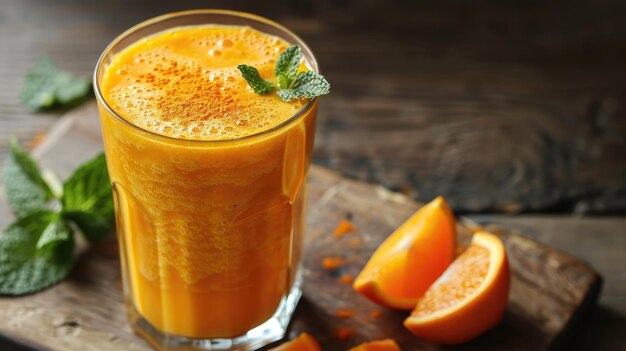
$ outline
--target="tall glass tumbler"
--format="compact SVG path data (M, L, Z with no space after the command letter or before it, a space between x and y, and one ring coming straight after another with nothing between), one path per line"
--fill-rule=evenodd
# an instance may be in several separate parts
M174 27L211 24L251 27L299 46L310 69L318 71L317 63L311 51L301 39L279 24L251 14L217 10L196 10L169 14L146 21L124 32L105 49L96 67L94 79L108 168L113 188L125 294L129 320L134 330L157 348L163 350L247 350L259 347L282 337L301 294L301 246L305 220L306 181L313 145L318 98L314 98L284 122L262 132L231 140L209 141L187 140L160 135L134 125L117 112L103 96L102 87L106 67L115 55L138 40Z

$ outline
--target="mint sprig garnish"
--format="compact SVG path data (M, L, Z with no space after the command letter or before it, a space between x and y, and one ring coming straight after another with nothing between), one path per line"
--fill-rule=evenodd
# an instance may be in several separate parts
M17 295L35 292L50 286L65 278L71 270L74 260L75 237L79 231L89 240L98 239L113 230L114 219L112 193L104 156L100 154L77 168L64 184L62 192L52 192L44 179L50 176L42 177L40 169L35 161L16 142L12 140L3 176L3 185L10 205L16 214L17 220L6 228L0 236L0 294ZM35 200L26 206L25 199Z
M283 100L288 101L294 99L311 98L329 93L330 89L329 83L320 75L310 71L306 71L299 74L289 88L279 90L278 94Z
M286 89L290 87L292 82L296 78L302 57L301 49L297 46L291 46L281 53L276 61L274 72L277 78L279 89Z
M23 104L32 110L38 110L49 109L55 107L66 107L79 102L90 94L91 90L90 80L81 77L75 76L58 68L48 58L40 58L26 76L20 92L20 99Z
M274 90L274 86L271 82L267 81L260 77L257 69L251 66L243 64L237 67L240 71L244 79L248 82L249 86L253 89L256 94L265 94L270 92Z
M285 101L289 101L296 99L311 98L330 93L330 85L323 76L311 71L298 72L302 58L302 53L300 47L294 45L286 49L279 55L274 68L274 72L278 87L278 95ZM260 76L257 69L249 65L242 64L237 67L240 71L243 77L256 94L266 94L275 90L274 84Z

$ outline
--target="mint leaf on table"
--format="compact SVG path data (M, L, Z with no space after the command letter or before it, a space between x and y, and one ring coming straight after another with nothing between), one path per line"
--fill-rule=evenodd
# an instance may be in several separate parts
M18 215L18 219L4 230L0 237L0 294L9 295L18 295L30 293L46 288L65 278L71 269L74 259L75 230L79 229L87 239L91 240L100 238L114 229L114 208L111 187L106 165L104 154L100 154L77 168L64 184L62 194L54 195L45 181L37 164L16 142L11 141L9 157L6 161L3 181L9 202ZM51 207L48 200L54 197L59 198L61 206Z
M242 64L237 66L241 73L243 78L245 79L256 94L265 94L270 92L274 90L274 86L271 82L267 81L260 77L257 69L251 66L246 65Z
M297 73L302 59L302 54L301 49L297 46L292 46L282 51L275 63L274 71L278 85L278 95L285 101L290 101L294 99L312 98L330 93L330 85L326 79L321 75L311 71ZM274 85L270 82L261 78L256 68L244 64L237 66L241 72L243 77L257 94L265 94L274 90Z
M302 53L299 47L294 45L283 51L279 56L276 62L274 71L278 81L279 89L284 89L289 88L291 84L296 77L302 57Z
M293 99L310 98L330 93L330 85L323 76L311 71L306 72L301 72L294 81L291 88L278 90L278 94L283 100L288 101Z
M5 229L4 233L0 237L0 294L11 295L18 295L36 292L54 284L65 278L70 271L73 263L73 255L74 243L71 231L66 240L52 240L42 247L37 245L49 225L60 219L56 213L48 211L38 211L18 220Z
M68 219L73 221L81 230L85 237L91 240L98 239L112 231L114 228L114 207L111 187L104 154L101 154L81 165L68 179L64 184L62 201L63 209L63 213Z
M71 229L67 225L61 217L57 215L55 219L47 225L38 240L36 246L37 249L45 249L49 245L62 241L67 241L71 239L72 233Z
M20 92L20 100L24 105L33 110L49 109L55 106L67 106L76 103L90 94L91 89L89 80L84 78L75 76L59 69L48 58L40 58L26 76Z
M91 241L96 241L101 239L112 232L115 228L115 218L96 213L75 211L73 212L68 212L64 214L64 218L66 218L70 221L76 224L85 238Z
M15 212L18 217L22 217L30 213L46 208L48 202L53 196L51 190L43 179L39 168L36 162L30 157L26 151L19 147L15 140L11 140L9 144L9 153L5 163L3 175L3 185L8 202Z

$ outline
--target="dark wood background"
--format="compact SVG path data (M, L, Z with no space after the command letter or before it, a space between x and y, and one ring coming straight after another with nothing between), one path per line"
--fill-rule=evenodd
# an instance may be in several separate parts
M47 54L62 67L79 74L90 75L99 54L111 39L133 24L156 15L175 10L208 7L236 9L260 14L281 22L300 34L314 49L334 92L322 101L315 155L316 163L334 168L349 176L380 183L425 202L440 193L447 197L457 212L525 212L626 213L626 3L622 1L418 1L368 0L172 1L2 0L0 11L0 148L4 148L8 135L16 134L27 140L54 121L54 115L34 116L18 105L16 95L24 74L37 55Z
M12 134L28 145L34 145L63 111L33 114L19 105L17 97L23 76L38 55L46 55L67 71L90 76L100 52L114 37L133 24L165 12L196 8L224 8L253 12L281 22L302 36L312 46L334 91L323 99L320 110L314 162L355 178L379 183L425 202L438 194L446 195L457 213L492 213L473 218L523 230L535 238L589 260L607 278L599 307L585 329L572 344L581 350L626 350L626 277L622 271L626 261L626 224L622 218L573 218L567 214L625 215L626 207L626 2L617 0L561 1L503 1L285 0L266 1L48 0L0 0L0 160L4 159L7 140ZM500 213L534 213L514 218L495 214ZM11 348L0 343L2 350Z

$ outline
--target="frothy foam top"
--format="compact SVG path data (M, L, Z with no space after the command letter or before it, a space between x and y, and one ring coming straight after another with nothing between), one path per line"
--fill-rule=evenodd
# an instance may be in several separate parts
M253 92L236 67L240 64L246 64L256 67L262 77L276 83L273 71L276 57L290 45L280 38L263 33L248 27L207 25L203 26L178 27L138 41L115 56L105 72L102 87L104 98L116 112L133 124L155 133L183 139L202 140L223 140L240 138L272 128L291 117L306 104L305 100L285 102L275 94L259 95ZM300 69L306 70L304 62Z

